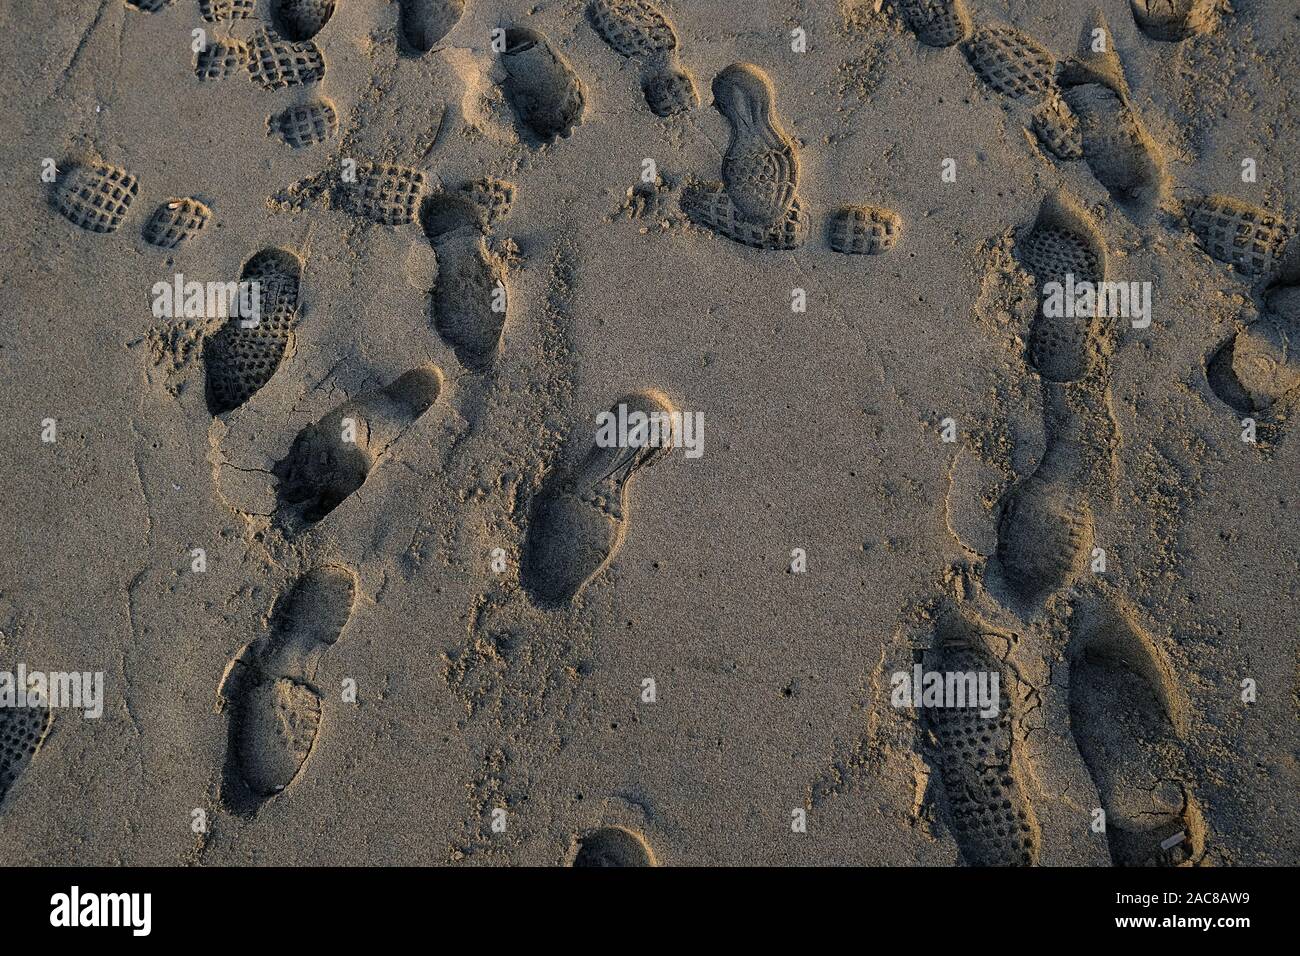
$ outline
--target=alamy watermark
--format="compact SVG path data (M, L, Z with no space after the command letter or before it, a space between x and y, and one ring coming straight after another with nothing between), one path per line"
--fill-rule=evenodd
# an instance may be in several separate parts
M620 403L617 407L597 414L595 444L602 448L661 448L682 447L685 458L700 458L703 453L703 412L660 411L646 412L639 409L629 409L626 403Z
M1134 329L1146 329L1152 323L1152 284L1148 282L1094 282L1087 280L1077 280L1072 273L1066 273L1064 282L1052 281L1043 285L1042 313L1046 318L1109 317L1129 318Z
M978 707L980 716L986 718L996 717L1000 709L1000 674L995 671L925 671L918 662L911 671L898 671L891 675L891 704L897 708L943 707L960 709Z
M255 328L260 322L260 281L212 282L187 281L182 273L176 273L172 282L159 281L152 288L152 312L155 318L195 318L202 319L238 317L243 328Z
M84 717L94 719L102 717L104 706L104 672L58 672L28 671L25 664L20 663L15 671L0 671L0 708L47 707L53 709L82 710Z

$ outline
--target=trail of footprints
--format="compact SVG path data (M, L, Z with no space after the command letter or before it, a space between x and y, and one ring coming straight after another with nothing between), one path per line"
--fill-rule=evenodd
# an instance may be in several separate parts
M1155 644L1119 605L1094 597L1075 603L1070 642L1072 730L1109 816L1108 838L1115 863L1169 865L1199 858L1204 832L1183 757L1175 689ZM1118 203L1136 211L1158 199L1164 176L1159 155L1132 107L1117 56L1087 48L1065 64L1013 26L973 24L963 0L893 0L896 11L921 43L938 48L959 46L975 74L995 92L1032 103L1031 129L1049 152L1062 161L1082 159ZM1094 543L1088 496L1099 471L1093 415L1104 415L1109 338L1094 320L1049 318L1041 308L1029 331L1026 359L1042 378L1048 446L1037 469L1008 493L998 528L997 562L1009 591L1031 606L1071 586ZM231 812L248 816L294 783L311 755L322 719L322 696L313 685L319 658L343 633L355 602L356 577L345 568L323 567L307 573L278 601L268 630L232 660L217 696L230 728L220 799ZM1039 835L1019 766L1016 704L1005 692L1015 679L992 650L1008 641L975 618L950 608L937 625L927 667L942 671L997 671L1002 677L1002 705L992 722L971 709L926 709L947 818L964 859L974 866L1036 863ZM439 283L430 296L434 327L469 372L490 368L500 349L505 313L488 302L504 285L505 263L489 244L493 224L509 212L514 188L486 179L429 195L422 172L392 163L369 163L343 195L348 211L385 226L419 223L439 259ZM1300 390L1293 344L1300 340L1300 275L1282 275L1295 231L1278 216L1228 196L1204 196L1184 206L1187 225L1209 255L1249 276L1270 276L1265 315L1222 345L1206 363L1214 393L1239 412L1258 412ZM689 220L735 242L765 250L797 249L807 238L808 220L798 197L799 157L776 112L773 84L758 66L737 62L713 79L714 103L731 127L719 182L688 185L680 202ZM552 472L532 501L521 557L520 584L540 607L563 608L610 565L625 538L631 480L666 450L591 448L575 467ZM290 534L319 522L356 491L402 433L435 404L443 388L442 372L429 364L343 404L301 432L275 470L278 524ZM303 266L295 253L270 247L249 258L240 278L261 283L261 323L247 328L234 315L204 345L208 402L213 415L241 407L274 375L292 342ZM326 71L315 37L333 17L335 0L278 0L271 29L260 28L247 40L217 37L196 55L195 75L209 81L243 71L268 90L315 84ZM678 34L650 0L591 0L587 20L616 54L641 63L643 95L654 114L669 117L698 105L693 80L677 63ZM581 121L586 94L570 63L536 30L507 30L503 91L523 131L540 143L568 136ZM1050 196L1017 241L1015 254L1039 286L1065 277L1104 281L1107 256L1093 224L1063 196ZM54 190L53 205L68 221L92 233L112 233L125 221L140 190L134 175L94 160L65 168ZM901 218L884 207L851 205L830 216L825 241L838 254L886 253L899 240ZM1154 40L1177 41L1215 27L1218 5L1200 0L1130 0L1135 23ZM49 731L47 709L0 710L0 804ZM317 96L267 117L267 133L300 150L336 136L340 117L330 100ZM461 19L462 0L400 0L399 31L406 46L427 53ZM213 217L203 201L186 196L162 202L141 228L147 243L170 250L200 234ZM654 866L654 854L640 835L613 825L582 836L574 866ZM198 0L205 22L239 21L253 16L253 0ZM664 395L642 391L617 402L648 413L673 411ZM136 0L141 11L161 10L165 2ZM345 441L345 421L359 431Z

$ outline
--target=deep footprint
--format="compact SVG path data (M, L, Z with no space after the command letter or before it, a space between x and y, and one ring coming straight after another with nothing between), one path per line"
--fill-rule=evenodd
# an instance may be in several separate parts
M228 746L220 793L222 804L231 812L248 817L294 782L310 756L321 724L322 696L313 683L320 657L338 639L350 617L355 599L356 581L353 572L339 568L320 568L307 573L276 604L267 634L246 646L229 665L218 692L219 708L229 715Z
M258 282L260 310L257 325L245 329L241 315L232 314L227 321L205 344L204 353L207 376L207 402L212 415L223 414L241 406L271 379L283 358L297 317L302 266L297 256L285 250L272 248L257 253L243 266L241 282Z
M3 809L6 797L39 750L51 726L51 712L47 707L27 706L0 708L0 809Z
M442 375L436 366L428 365L409 371L384 388L344 403L318 422L305 428L296 438L287 456L274 466L278 498L277 521L290 532L320 521L362 486L375 464L410 426L434 404L442 390Z
M1076 608L1071 640L1070 693L1071 730L1097 788L1106 816L1106 832L1114 864L1125 866L1169 866L1196 860L1203 853L1204 827L1190 791L1182 746L1172 718L1174 704L1167 667L1163 665L1151 640L1122 611L1100 605Z
M520 573L522 585L538 605L552 608L566 606L613 561L625 537L629 511L628 486L635 473L657 461L669 445L665 441L661 446L601 447L595 444L573 472L552 478L534 499L522 552ZM621 398L610 410L617 417L620 405L626 405L629 416L638 411L648 415L670 415L673 406L659 393L643 392Z
M1007 674L1000 666L984 636L984 625L949 610L937 624L934 647L924 656L926 672L999 674L999 713L985 718L977 701L966 707L924 707L925 724L935 738L933 752L942 785L945 816L965 862L972 866L1028 866L1036 864L1038 852L1037 823L1020 781L1013 727L1014 718L1007 689Z
M497 356L507 315L508 298L504 260L490 249L485 234L492 211L476 201L468 190L435 194L425 201L421 216L426 235L435 249L438 265L436 285L430 296L435 329L452 349L463 366L472 371L481 371L491 365Z
M655 865L653 854L648 845L641 836L621 827L606 827L587 834L581 838L579 849L572 865L576 867L649 867Z
M582 85L566 59L552 47L542 34L523 28L506 30L506 48L501 58L506 74L503 90L521 126L540 142L550 142L560 137L567 137L582 120L585 97Z
M304 41L313 38L329 21L335 10L336 4L335 0L279 0L275 10L274 22L277 30L290 41Z
M400 11L399 18L400 32L405 43L413 49L421 53L429 52L461 19L465 6L464 0L399 0Z

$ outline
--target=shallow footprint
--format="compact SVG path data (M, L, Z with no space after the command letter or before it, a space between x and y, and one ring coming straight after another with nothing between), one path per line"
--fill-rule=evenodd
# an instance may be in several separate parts
M399 18L400 31L405 42L416 51L426 53L457 24L463 14L465 6L464 0L399 0L400 13Z
M566 59L552 47L542 34L525 28L506 30L506 48L501 58L506 74L503 90L521 126L541 142L550 142L559 137L567 137L581 121L585 98L581 83Z
M277 521L289 531L320 521L362 485L376 463L410 425L434 404L442 389L442 374L435 365L426 365L407 372L386 387L344 403L321 420L301 431L286 456L272 470L278 481Z
M51 725L51 711L46 706L0 707L0 809L2 809L7 795L41 747Z
M1185 760L1173 717L1176 712L1169 674L1149 637L1121 611L1099 603L1076 608L1071 640L1070 693L1071 730L1096 786L1106 814L1106 832L1114 863L1125 866L1170 866L1196 860L1203 852L1204 828L1198 808L1187 783Z
M999 522L997 555L1007 584L1024 601L1035 602L1073 582L1083 571L1093 546L1093 521L1086 497L1070 483L1054 481L1033 475L1016 486L1009 495Z
M631 447L605 447L595 444L573 472L551 479L534 500L521 555L520 582L537 604L546 607L564 607L610 564L624 541L628 516L628 484L635 473L655 462L671 444L666 417L657 419L663 423L660 445L630 442ZM622 397L609 411L617 418L623 405L630 424L636 411L648 416L669 416L673 410L667 398L656 392L643 392Z
M1176 41L1213 30L1218 18L1218 8L1215 0L1130 0L1130 6L1135 22L1144 33L1153 39L1168 41Z
M573 867L650 867L656 865L653 853L643 837L621 827L613 826L599 829L585 835L581 838L578 851L572 864Z
M934 47L948 47L963 41L970 35L971 21L963 0L894 0L894 5L908 27L921 43Z
M121 225L138 192L138 179L122 168L99 162L74 164L62 174L55 189L54 198L55 207L66 219L81 228L94 233L111 233Z
M1204 250L1214 259L1231 264L1245 275L1267 275L1281 266L1286 250L1294 235L1291 226L1278 214L1227 195L1215 194L1199 198L1187 204L1185 211L1189 226Z
M966 864L974 866L1028 866L1036 863L1038 852L1037 824L1020 779L1007 677L985 638L985 625L951 609L939 620L932 649L925 654L925 672L999 675L997 714L983 717L978 701L969 706L924 706L925 723L935 740L934 754L945 798L946 818Z
M229 715L228 746L220 793L222 804L232 813L250 817L267 801L287 788L299 775L313 748L320 726L322 696L312 684L321 654L337 640L351 616L357 583L352 571L333 567L310 570L276 604L267 634L246 646L229 665L218 692L218 708Z
M242 315L232 313L226 323L204 344L204 356L207 375L207 402L212 415L222 414L239 407L269 381L283 359L297 317L302 265L297 255L282 249L270 248L261 251L248 260L242 271L240 282L257 282L259 286L259 313L257 325L244 328Z

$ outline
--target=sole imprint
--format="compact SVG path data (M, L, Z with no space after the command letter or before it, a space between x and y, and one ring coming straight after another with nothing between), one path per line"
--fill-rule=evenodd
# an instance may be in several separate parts
M98 162L73 165L64 173L55 189L55 206L62 215L76 226L91 232L103 234L115 231L122 223L138 192L138 180L124 169Z
M1190 789L1183 750L1175 724L1177 710L1169 670L1149 637L1124 612L1097 603L1094 607L1076 607L1070 649L1070 719L1073 735L1098 791L1106 816L1106 834L1115 865L1171 866L1196 860L1204 851L1204 825Z
M895 246L901 231L901 220L897 213L883 207L865 206L845 206L831 218L827 242L834 251L846 254L862 254L873 255L888 251Z
M313 41L296 42L286 41L264 28L253 35L249 44L248 70L254 81L269 90L314 83L322 79L325 73L324 57Z
M506 30L506 47L502 60L506 73L503 90L521 126L539 140L546 143L568 136L581 121L585 99L582 85L566 59L552 47L542 34L525 28Z
M257 282L259 286L259 315L257 325L244 328L240 314L233 314L205 345L204 354L207 373L207 402L212 415L223 414L241 406L273 376L283 358L296 320L299 300L302 265L297 256L285 250L269 248L251 257L242 269L241 282Z
M612 562L624 540L629 512L628 487L634 474L658 460L671 442L664 440L660 445L648 444L632 447L605 447L595 444L573 472L550 480L534 499L522 551L520 574L522 586L539 606L555 608L567 605ZM625 406L629 417L636 411L648 416L666 416L674 410L666 398L658 393L644 392L622 397L609 411L617 418L621 406ZM663 429L670 427L663 417Z
M252 17L255 11L256 0L197 0L201 16L204 21L212 23L238 19L246 19Z
M267 120L268 134L274 134L293 149L306 148L329 140L337 134L339 123L337 110L329 99L322 98L291 106Z
M1033 226L1018 237L1015 248L1018 259L1035 280L1040 299L1039 309L1029 331L1028 356L1033 367L1048 381L1060 383L1080 380L1099 364L1102 352L1100 318L1060 315L1047 295L1046 286L1051 283L1065 287L1071 275L1075 283L1101 283L1105 278L1106 254L1100 236L1084 215L1059 196L1049 196L1043 203Z
M194 72L200 80L224 79L248 68L251 57L249 45L240 40L229 37L210 40L205 47L196 54Z
M998 527L998 557L1006 583L1024 602L1036 602L1072 583L1086 567L1093 543L1093 523L1086 497L1069 483L1053 481L1034 475L1018 484L1008 496Z
M1165 41L1177 41L1212 30L1218 19L1216 0L1130 0L1130 6L1136 24L1150 38Z
M178 198L169 200L159 205L143 228L143 237L150 244L163 249L174 249L201 233L212 219L211 209L200 201L192 198Z
M950 609L938 623L933 648L924 656L926 672L998 675L998 714L984 717L977 700L964 707L924 707L925 724L933 737L933 751L943 789L945 816L965 863L974 866L1028 866L1036 864L1038 852L1037 824L1021 783L1014 734L1014 716L1007 688L1008 675L990 649L983 625ZM1009 644L1008 638L999 635L999 643Z
M730 140L722 161L722 180L738 212L748 221L770 225L780 222L795 201L798 176L798 161L794 145L780 128L774 105L774 89L766 74L752 64L738 63L725 68L715 79L712 86L716 106L730 125Z
M420 53L429 52L461 19L465 6L464 0L399 0L399 26L401 35L406 44Z
M1010 26L995 24L979 28L963 46L964 55L978 77L997 92L1014 97L1043 97L1055 88L1056 61L1052 54L1028 36Z
M274 22L278 31L289 41L303 41L312 39L330 20L336 8L335 0L279 0L275 9Z
M1154 148L1140 125L1136 115L1118 92L1100 83L1087 83L1066 88L1063 93L1065 101L1078 119L1084 159L1095 178L1123 205L1144 204L1154 199L1160 188L1161 172Z
M442 375L436 366L428 365L409 371L384 388L344 403L318 422L305 428L296 438L286 457L274 466L278 499L277 518L283 526L309 525L320 521L363 485L375 465L408 428L435 403L442 388Z
M644 838L639 835L621 827L614 826L599 829L586 834L580 839L578 851L572 865L576 867L650 867L656 865L654 855Z
M1216 260L1234 265L1241 272L1248 275L1267 275L1280 266L1285 251L1294 234L1291 228L1279 215L1226 195L1209 195L1190 203L1186 211L1187 222L1205 251Z
M350 618L355 598L356 582L353 572L339 568L320 568L307 573L276 604L267 634L246 646L229 665L218 692L218 708L229 715L228 747L221 787L221 801L230 812L245 816L254 815L263 804L289 787L303 770L313 748L321 725L322 695L313 685L320 657L337 640Z
M971 33L971 21L963 0L894 0L894 6L908 27L922 44L939 48L952 46L965 40Z
M592 0L587 9L588 18L597 32L614 51L625 57L648 57L672 51L677 47L677 37L673 26L658 7L647 0Z
M355 183L346 184L343 194L344 204L349 211L381 224L392 225L404 225L416 221L426 186L425 175L418 170L397 164L377 162L361 164L357 169Z
M47 707L28 706L0 708L0 809L3 809L6 798L40 748L52 723L51 711Z

